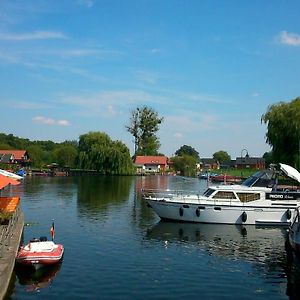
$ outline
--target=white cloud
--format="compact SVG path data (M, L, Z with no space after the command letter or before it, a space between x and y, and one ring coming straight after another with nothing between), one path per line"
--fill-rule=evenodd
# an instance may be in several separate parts
M300 35L295 33L290 33L286 31L281 31L279 35L279 42L282 44L293 46L300 46Z
M79 0L77 1L79 5L83 5L89 7L87 8L92 8L90 7L94 6L95 1L91 0Z
M17 41L39 40L52 39L66 39L66 37L63 33L59 32L45 31L35 31L37 32L27 33L18 34L12 33L0 33L0 40Z
M65 126L69 126L70 124L70 122L66 120L56 120L51 118L47 118L42 116L37 116L32 119L33 121L34 122L38 124L51 125Z
M179 132L176 132L176 134L175 132L173 136L176 138L182 138L183 136L183 134Z
M64 126L69 126L70 124L70 122L66 120L60 120L56 121L57 125Z

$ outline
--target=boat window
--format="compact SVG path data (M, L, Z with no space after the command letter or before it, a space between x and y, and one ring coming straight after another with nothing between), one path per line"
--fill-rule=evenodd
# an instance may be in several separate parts
M237 194L239 199L240 199L241 202L248 202L258 200L260 199L260 194L258 193L250 193L242 192L244 193L238 192Z
M259 187L272 187L275 183L275 177L274 172L267 170L265 171L259 171L254 174L245 180L241 185L250 187L254 186Z
M213 197L213 198L224 199L236 199L236 197L233 192L229 191L218 191Z
M215 190L210 188L208 188L204 193L203 195L207 197L209 197L214 191L215 193Z

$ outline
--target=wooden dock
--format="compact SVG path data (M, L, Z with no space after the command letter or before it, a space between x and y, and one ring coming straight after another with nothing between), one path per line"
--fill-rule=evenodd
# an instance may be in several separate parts
M0 300L4 299L9 287L15 263L15 258L18 251L22 236L24 224L24 215L19 206L15 211L12 217L7 225L0 225Z

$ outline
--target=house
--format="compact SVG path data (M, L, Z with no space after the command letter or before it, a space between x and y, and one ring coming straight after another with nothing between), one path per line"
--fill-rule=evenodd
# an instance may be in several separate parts
M227 160L229 161L225 161L220 164L220 169L232 169L236 168L236 160Z
M28 154L26 150L0 150L0 163L9 164L19 164L22 166L28 165L29 162L30 164L30 158L29 160Z
M213 158L201 158L200 161L200 169L203 170L216 170L220 168L220 165L218 161Z
M169 169L168 160L169 159L165 156L136 156L134 163L136 170L138 174L151 173L162 173Z
M236 167L239 169L249 168L250 169L265 169L265 159L263 158L255 157L251 157L247 155L244 157L237 157L236 160Z

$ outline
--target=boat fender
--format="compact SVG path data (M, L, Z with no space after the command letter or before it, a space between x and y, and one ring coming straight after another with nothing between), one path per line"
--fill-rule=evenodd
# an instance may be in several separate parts
M198 207L196 210L196 214L198 218L200 215L200 211Z
M244 211L241 216L242 221L244 224L247 220L247 213Z
M291 210L289 209L287 209L286 214L287 219L290 219L291 217Z
M184 211L183 207L180 207L179 210L179 214L182 218Z

